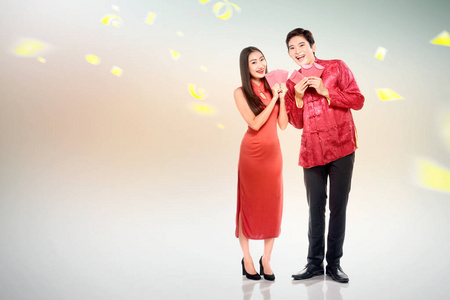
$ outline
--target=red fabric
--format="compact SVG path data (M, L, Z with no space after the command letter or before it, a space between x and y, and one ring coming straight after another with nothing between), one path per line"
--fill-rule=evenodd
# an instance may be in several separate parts
M239 163L238 168L238 180L236 226L235 235L239 238L239 213L240 215L243 235L249 239L263 239L279 237L281 224L283 199L282 166L282 156L277 131L277 123L279 108L277 103L265 124L257 132L249 127L243 138L240 149ZM260 86L252 83L256 95L259 95L261 90L267 99L259 98L267 105L270 101L272 96L269 90L265 90L263 82Z
M303 99L303 108L297 108L295 101L295 92L294 88L295 84L290 80L287 81L288 92L286 96L286 107L289 118L289 122L295 127L299 129L303 129L301 140L299 160L299 165L306 168L323 165L352 153L357 149L356 130L350 109L358 110L361 109L364 103L364 96L361 94L353 75L351 71L342 60L323 60L315 58L315 63L322 65L324 69L321 77L325 87L328 89L330 97L330 105L325 97L321 96L312 88L308 88L305 92Z

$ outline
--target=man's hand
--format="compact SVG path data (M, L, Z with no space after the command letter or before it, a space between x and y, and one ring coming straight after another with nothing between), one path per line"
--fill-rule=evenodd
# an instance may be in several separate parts
M328 90L323 84L323 82L321 78L311 76L313 77L308 77L308 86L314 88L318 94L323 96L327 98L327 99L329 98L329 94Z

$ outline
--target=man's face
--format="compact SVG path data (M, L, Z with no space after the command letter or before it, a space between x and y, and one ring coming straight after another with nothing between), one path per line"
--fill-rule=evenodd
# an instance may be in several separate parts
M300 66L313 64L315 59L314 53L316 49L316 45L314 43L311 47L308 41L302 36L295 36L290 39L288 53L291 58Z

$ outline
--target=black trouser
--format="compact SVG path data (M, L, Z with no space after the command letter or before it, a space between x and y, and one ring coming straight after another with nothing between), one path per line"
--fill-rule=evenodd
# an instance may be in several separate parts
M324 257L325 239L324 241L325 225L325 211L327 195L327 179L330 178L330 199L329 203L330 215L327 243L327 249L326 258L328 265L333 266L339 265L343 252L343 246L345 234L346 211L350 189L355 153L346 156L322 166L318 166L310 168L304 168L304 179L307 195L307 199L309 207L309 229L308 233L309 243L309 248L307 261L318 266L322 264Z

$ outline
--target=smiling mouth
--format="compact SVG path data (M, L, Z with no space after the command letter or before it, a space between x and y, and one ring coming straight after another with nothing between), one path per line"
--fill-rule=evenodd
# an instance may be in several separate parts
M296 58L297 60L301 60L306 56L304 55L297 55Z
M256 72L260 74L264 74L264 69L260 69L256 71Z

